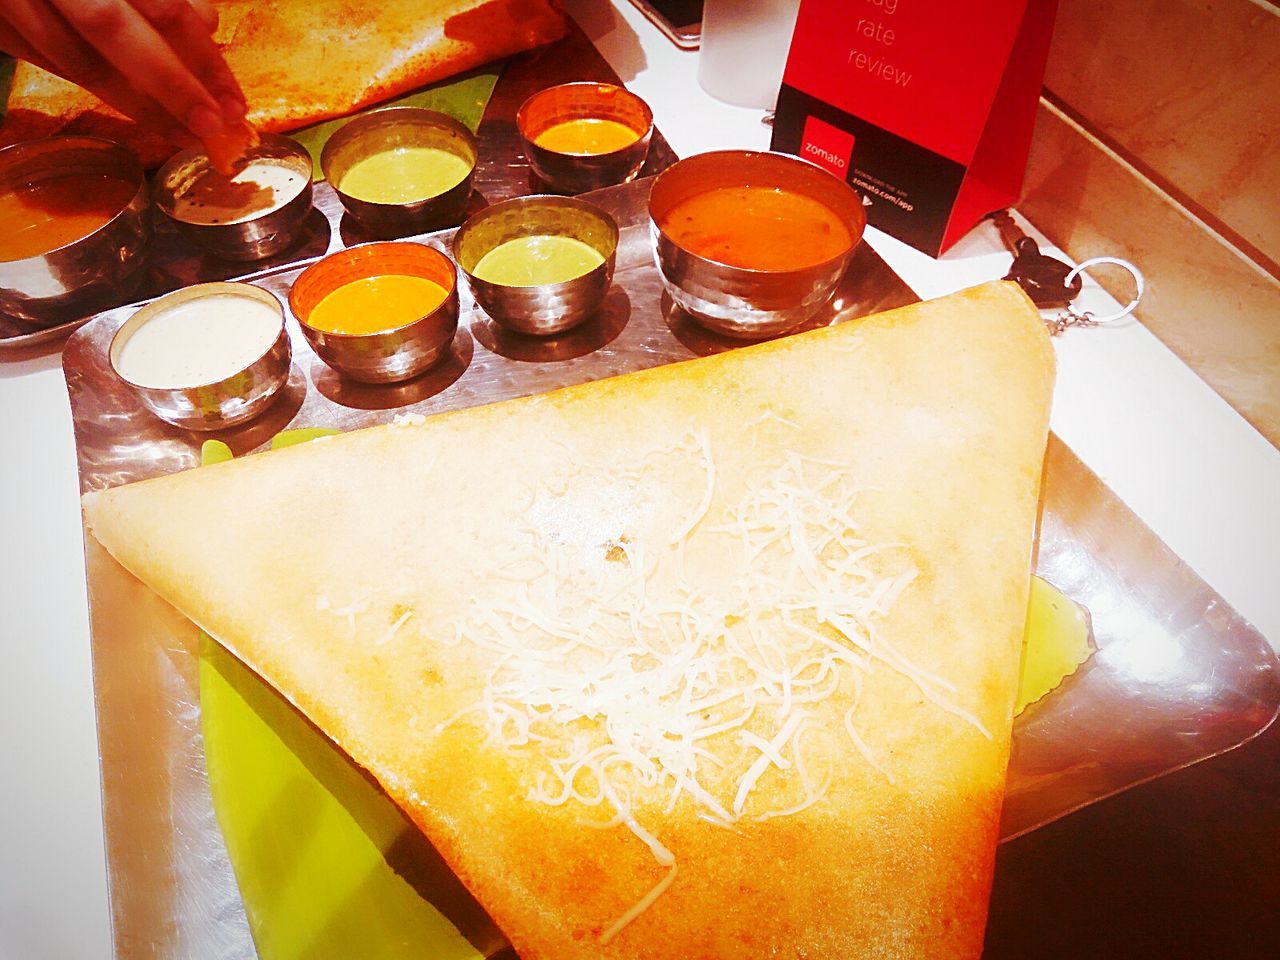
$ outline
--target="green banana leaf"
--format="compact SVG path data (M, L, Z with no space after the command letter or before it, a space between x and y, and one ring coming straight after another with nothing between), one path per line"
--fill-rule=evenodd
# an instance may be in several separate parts
M0 54L0 121L5 117L8 99L12 86L13 73L16 67L16 61L11 57Z

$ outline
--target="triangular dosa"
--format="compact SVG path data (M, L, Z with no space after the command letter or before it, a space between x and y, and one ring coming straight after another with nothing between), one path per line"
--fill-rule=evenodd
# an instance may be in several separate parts
M286 131L351 112L462 71L561 38L567 26L559 0L343 0L216 0L220 18L215 38L246 95L251 123L263 131ZM25 62L15 72L0 136L0 145L64 132L97 135L122 142L135 151L149 168L163 162L177 148L101 103L98 98L79 87Z
M890 957L975 958L980 955L1008 751L1053 368L1051 348L1036 311L1012 284L991 284L947 298L737 351L513 401L360 432L85 496L90 530L120 561L270 681L377 778L423 829L527 960Z

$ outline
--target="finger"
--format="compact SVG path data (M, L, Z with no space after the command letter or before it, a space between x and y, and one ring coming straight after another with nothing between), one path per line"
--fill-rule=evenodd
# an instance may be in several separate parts
M37 0L6 0L6 15L10 28L28 48L32 62L95 93L109 105L170 139L180 127L160 105L135 91L126 79L74 32L58 14Z
M190 0L190 4L200 18L210 36L215 33L219 22L219 12L210 0Z
M221 133L224 125L220 106L198 78L184 66L167 42L134 7L120 0L49 0L52 4L119 74L128 77L136 90L156 101L202 140L216 139Z
M19 33L9 26L7 22L0 21L0 50L12 57L26 61L46 70L50 70L48 61L26 42Z
M0 31L0 45L14 56L19 57L45 69L66 76L53 68L55 59L65 59L50 56L48 51L64 42L71 35L64 21L54 13L45 9L39 0L6 0Z
M245 99L240 87L213 39L207 24L190 0L133 0L133 4L154 29L158 32L194 75L214 96L230 119L241 119L244 115ZM79 4L83 0L72 0Z

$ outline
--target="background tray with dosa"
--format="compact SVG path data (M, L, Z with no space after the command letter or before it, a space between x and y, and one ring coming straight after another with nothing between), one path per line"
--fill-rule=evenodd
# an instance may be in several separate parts
M245 93L249 121L261 131L287 131L348 114L457 73L560 38L567 24L558 0L382 0L375 4L345 0L212 0L220 17L214 39ZM0 127L0 145L62 133L98 135L127 145L149 169L159 165L177 148L102 103L95 95L24 61L15 69L5 122Z
M1022 716L1017 728L1004 833L1009 837L1134 783L1228 748L1267 725L1277 700L1274 658L1262 640L1150 535L1065 448L1051 445L1040 553L1040 572L1092 608L1100 652L1066 687ZM206 779L195 629L119 568L90 538L88 562L95 672L115 942L118 956L252 957L255 952ZM428 413L551 388L732 347L688 322L666 302L651 263L643 182L600 195L624 227L617 281L599 319L555 341L532 341L506 335L464 297L462 322L450 361L417 381L387 389L356 386L337 377L298 339L289 389L264 419L225 437L239 455L256 449L289 425L358 428L408 411ZM106 371L105 346L131 307L96 318L69 343L65 363L73 404L83 489L94 489L192 467L198 462L198 439L151 419ZM501 78L479 129L481 160L476 189L489 202L538 190L518 152L514 110L529 92L566 79L617 79L574 27L566 40L511 62ZM293 249L254 269L250 279L282 297L306 261L367 238L344 216L328 186L321 184L310 228ZM862 247L836 302L842 320L905 303L914 297L868 247ZM142 300L187 283L242 275L162 233ZM475 910L452 902L458 886L420 861L419 887L484 954L499 946L466 920ZM673 157L659 135L646 174L662 169ZM429 238L443 249L447 234Z
M571 20L565 37L551 44L397 100L449 113L476 130L479 153L471 208L521 195L547 192L529 169L515 124L515 112L527 97L547 86L586 79L620 84L619 79L578 26ZM155 230L146 265L134 290L121 292L120 304L139 303L194 283L251 278L294 264L311 261L331 252L371 239L344 210L329 183L314 184L313 210L293 245L268 260L247 264L222 260L201 251L182 235L171 222L152 211ZM0 313L0 361L20 358L64 336L88 318L78 318L43 330ZM660 132L655 131L642 177L657 174L676 158ZM295 136L315 154L340 121L323 123L298 132Z
M1280 697L1276 659L1269 646L1139 522L1062 444L1054 440L1047 456L1037 566L1040 574L1091 610L1098 651L1061 689L1020 716L1016 728L1002 833L1010 838L1120 790L1236 746L1271 723ZM196 630L127 575L89 538L88 562L96 693L105 788L106 826L117 949L121 955L254 956L237 889L210 802L200 735ZM667 300L653 264L646 205L649 182L644 180L592 194L623 226L615 282L600 316L563 337L536 341L505 334L463 294L462 319L450 360L418 380L384 389L351 385L322 364L294 332L295 364L284 395L262 420L222 436L238 454L254 451L287 426L353 428L386 421L404 412L428 414L546 390L733 347L693 325ZM71 337L64 355L84 491L196 466L200 439L150 418L108 371L104 356L112 334L130 312L127 308L104 313ZM822 323L847 320L911 301L912 293L863 245ZM281 267L252 281L284 297L299 267ZM449 232L422 238L446 250Z

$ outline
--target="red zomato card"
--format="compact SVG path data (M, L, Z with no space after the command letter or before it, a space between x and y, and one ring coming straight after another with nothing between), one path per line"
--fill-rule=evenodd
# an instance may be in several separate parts
M864 194L870 223L934 256L947 248L987 212L1014 203L1020 191L1057 0L990 0L982 4L963 4L948 0L802 0L777 108L772 147L804 156L849 181Z

